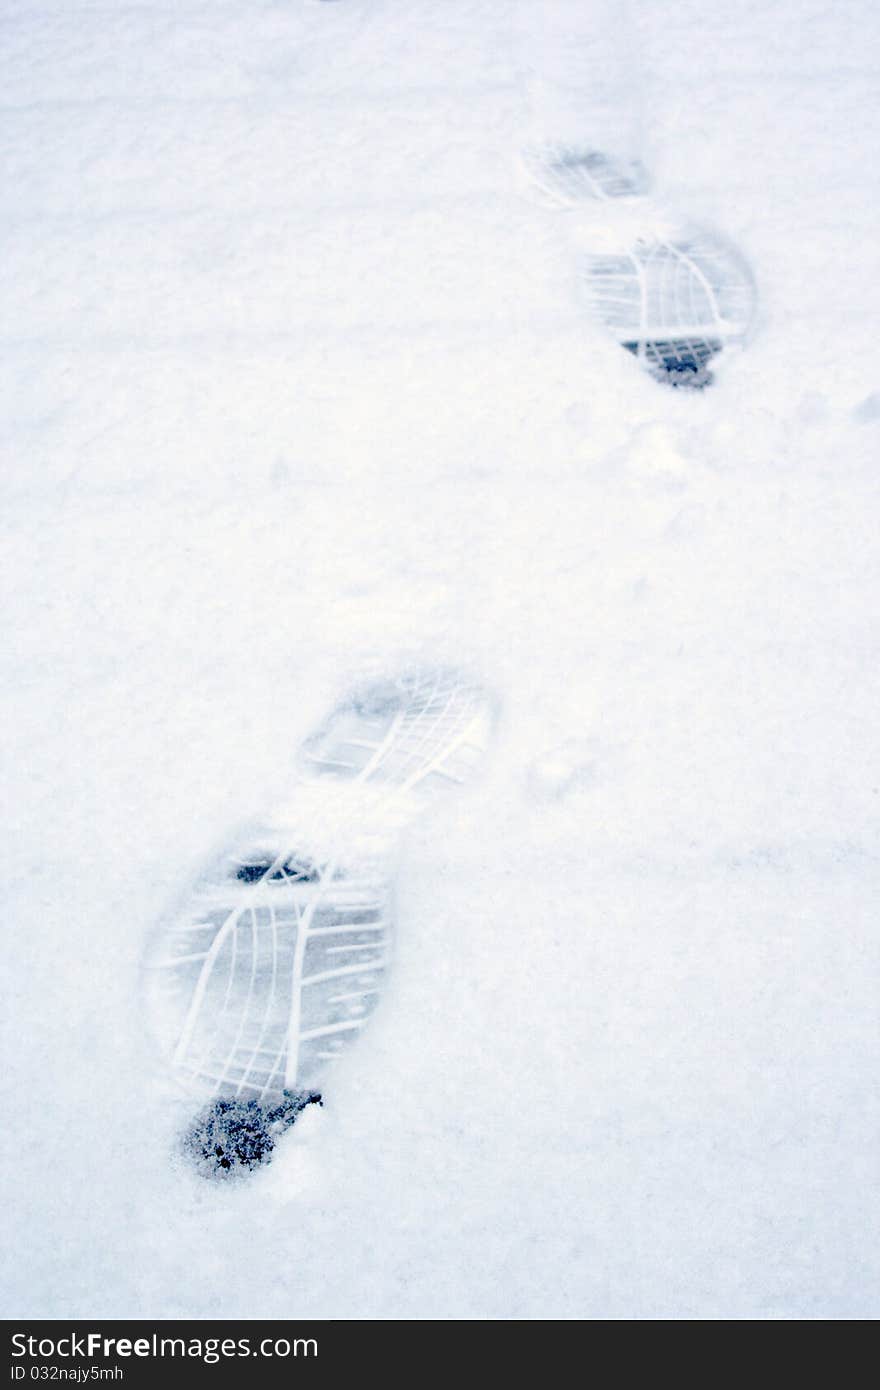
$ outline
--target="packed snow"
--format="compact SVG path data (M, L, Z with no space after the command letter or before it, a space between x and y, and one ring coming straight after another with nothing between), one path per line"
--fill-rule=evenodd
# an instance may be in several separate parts
M880 374L876 349L880 18L869 0L630 1L625 27L605 0L276 0L94 4L7 0L3 8L2 450L6 793L5 1316L443 1319L860 1319L878 1314L878 671ZM467 668L497 694L502 714L485 775L456 800L432 808L407 835L397 886L395 969L377 1014L267 1165L240 1182L210 1183L181 1163L142 1004L142 958L153 927L238 827L283 799L297 745L354 680L415 662ZM753 268L761 304L755 335L702 393L656 383L583 311L574 214L544 205L523 182L520 152L572 120L619 132L669 206L731 238Z

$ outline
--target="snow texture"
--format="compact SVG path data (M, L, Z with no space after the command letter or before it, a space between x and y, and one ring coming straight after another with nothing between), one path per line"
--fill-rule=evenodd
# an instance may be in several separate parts
M698 1319L855 1319L880 1312L877 1203L878 595L878 14L868 0L631 1L626 27L593 0L544 6L544 20L505 0L7 2L3 7L2 430L6 944L4 1018L5 1316ZM144 943L213 850L285 797L297 745L351 684L415 663L465 666L501 697L502 715L485 777L414 824L400 854L395 967L374 1019L272 1155L240 1184L208 1182L178 1155L178 1116L160 1097L140 993ZM668 391L585 315L565 212L530 194L518 173L523 148L614 133L683 216L722 229L755 272L761 309L754 341L701 392ZM597 74L588 55L612 43L618 56Z

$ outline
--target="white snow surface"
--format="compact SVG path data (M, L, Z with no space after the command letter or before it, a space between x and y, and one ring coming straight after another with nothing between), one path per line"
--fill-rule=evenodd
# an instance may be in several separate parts
M666 390L584 317L566 212L542 207L517 179L517 157L536 121L521 5L498 0L273 0L99 4L7 0L3 7L2 437L5 787L5 1316L860 1320L880 1312L877 1203L878 761L878 182L880 17L869 0L632 1L618 91L621 123L640 109L641 154L668 203L726 233L753 265L762 307L755 339L702 394ZM241 1183L208 1183L174 1159L174 1116L157 1086L140 997L141 956L152 927L237 826L282 800L296 745L353 679L415 661L462 664L497 691L503 713L487 776L408 834L398 887L396 967L378 1015L268 1166ZM575 33L604 34L609 7L570 2L547 7L545 67Z

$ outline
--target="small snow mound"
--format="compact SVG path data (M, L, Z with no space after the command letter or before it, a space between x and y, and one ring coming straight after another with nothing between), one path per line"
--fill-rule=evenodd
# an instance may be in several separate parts
M545 751L533 760L528 770L528 783L533 794L545 800L561 800L590 777L593 769L593 758L587 743L579 739L570 739Z
M870 393L852 410L852 417L855 423L862 424L872 424L880 420L880 391Z

